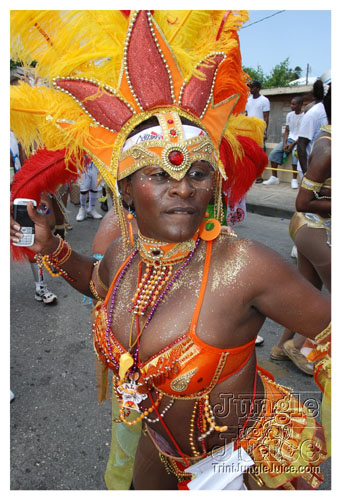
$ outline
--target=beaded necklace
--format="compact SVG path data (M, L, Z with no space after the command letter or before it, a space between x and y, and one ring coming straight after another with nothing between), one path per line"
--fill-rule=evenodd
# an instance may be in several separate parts
M120 414L118 420L132 426L145 418L160 404L163 395L156 392L156 399L150 408L141 410L139 405L149 394L139 392L140 383L138 383L140 359L139 353L141 333L147 328L159 304L172 286L179 277L192 258L199 244L200 240L197 233L190 241L176 244L164 243L145 238L139 235L138 245L122 269L114 286L107 318L107 323L105 337L110 359L118 372L118 377L114 377L114 390L120 405ZM130 333L129 350L121 355L118 363L111 349L110 337L112 334L111 327L117 292L120 284L138 251L141 257L139 268L137 291L132 300L133 304L129 311L133 313L132 324ZM142 328L140 331L139 318L144 315L148 307L150 311ZM135 420L131 421L126 420L131 410L137 411L139 415ZM134 342L131 341L133 326L136 322L136 338ZM176 263L182 263L172 277L173 266ZM162 417L173 404L169 404L161 413ZM146 263L146 270L142 278L142 262ZM129 351L135 348L133 354Z

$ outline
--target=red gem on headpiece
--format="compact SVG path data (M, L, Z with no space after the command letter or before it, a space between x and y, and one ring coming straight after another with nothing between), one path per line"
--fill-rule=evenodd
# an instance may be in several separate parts
M169 161L174 165L181 165L184 159L184 156L182 152L177 150L174 150L170 152L168 156Z
M167 122L169 124L173 124L174 122L174 120L170 119L168 119Z
M172 136L176 136L177 134L176 130L175 129L171 129L170 132L170 133Z

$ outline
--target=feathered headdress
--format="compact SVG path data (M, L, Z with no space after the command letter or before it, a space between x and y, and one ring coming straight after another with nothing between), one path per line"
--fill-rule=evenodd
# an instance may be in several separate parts
M247 11L13 11L11 15L11 57L27 64L36 61L35 74L45 80L46 85L33 88L23 83L12 89L11 114L11 128L26 148L33 142L50 150L67 148L67 158L85 152L90 155L105 180L112 189L117 213L121 211L117 181L148 163L160 163L174 178L181 178L198 155L209 160L215 169L219 187L223 178L231 192L237 186L238 195L243 192L243 160L245 145L240 138L244 136L262 145L264 127L261 120L242 116L248 93L247 76L242 70L237 30L248 18ZM157 141L147 141L123 151L127 136L142 122L152 116L157 116L161 131ZM181 118L187 118L203 132L189 138L182 129ZM245 178L246 191L258 173L260 165L255 165ZM217 203L216 216L220 216L221 208ZM265 165L265 158L258 154L261 161ZM218 189L217 200L222 198Z

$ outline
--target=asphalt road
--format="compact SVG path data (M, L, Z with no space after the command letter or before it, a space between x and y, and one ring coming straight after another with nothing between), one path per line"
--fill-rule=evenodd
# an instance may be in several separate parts
M48 287L58 295L58 304L47 306L34 300L34 282L29 264L11 263L11 297L10 302L11 324L11 387L16 397L10 406L11 413L10 428L11 473L10 480L10 490L105 490L104 475L111 437L111 402L97 403L94 355L91 338L91 304L61 279L47 277ZM272 346L281 334L282 327L271 320L266 320L260 333L265 339L264 346L257 347L258 363L275 375L276 381L292 388L299 393L302 400L319 406L321 397L311 377L302 373L289 361L279 362L270 360L269 354ZM276 250L295 267L296 261L290 257L292 244L288 234L288 220L249 214L247 219L236 228L238 235L259 241ZM70 219L73 229L68 235L68 240L74 249L90 255L92 239L99 225L98 221L91 219L78 223L75 218L78 208L70 204ZM331 489L330 468L330 459L321 467L326 479L320 489Z

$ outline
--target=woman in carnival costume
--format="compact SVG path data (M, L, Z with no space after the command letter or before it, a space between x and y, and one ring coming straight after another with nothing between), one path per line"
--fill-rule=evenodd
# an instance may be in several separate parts
M30 206L28 212L35 223L36 241L31 248L40 264L70 282L71 286L97 300L93 329L94 344L102 370L102 398L107 393L106 371L112 369L115 406L112 448L106 475L107 486L117 489L157 489L274 489L317 488L323 479L317 468L327 457L323 429L289 389L275 383L271 375L257 365L254 342L266 316L318 342L325 363L318 376L322 387L329 374L325 339L329 340L330 303L326 298L275 253L257 243L237 238L231 230L221 229L222 193L228 191L230 203L240 200L268 162L261 148L263 129L259 120L242 116L247 96L247 76L242 72L237 30L247 18L246 11L21 11L12 13L12 56L28 63L31 58L37 61L36 70L52 84L38 92L22 84L11 93L12 128L24 145L37 140L53 153L65 148L65 164L85 152L90 155L113 194L113 204L123 237L112 242L100 261L75 253L66 242L51 234L44 217ZM12 241L20 235L14 220L10 221ZM139 234L134 238L131 222L135 215ZM299 312L296 307L301 296L307 297ZM213 216L206 211L213 199Z
M324 98L323 102L328 120L328 125L322 125L320 133L314 142L309 158L307 171L302 180L299 192L296 201L296 212L290 222L289 231L298 251L298 271L317 288L321 291L323 284L331 294L331 166L331 83ZM313 373L313 362L316 355L308 353L315 344L309 340L305 339L301 335L295 336L295 332L285 329L278 343L272 349L272 355L276 355L274 359L291 359L298 368L311 374Z
M309 158L307 171L303 177L296 201L296 212L290 221L289 232L291 237L298 249L297 262L299 272L317 288L321 291L323 284L331 294L331 147L331 83L323 100L324 106L328 120L328 125L322 125L320 133L313 145ZM281 360L290 358L297 367L308 374L313 375L313 365L306 356L312 343L300 335L295 336L295 332L285 329L276 345L272 348L271 357Z

